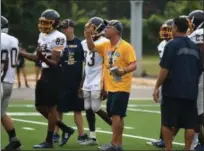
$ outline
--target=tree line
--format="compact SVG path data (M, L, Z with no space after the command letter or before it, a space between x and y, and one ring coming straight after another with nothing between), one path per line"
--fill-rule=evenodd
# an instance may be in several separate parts
M18 38L22 44L26 48L32 48L28 51L33 51L32 47L33 48L37 45L37 41L39 33L37 27L38 19L41 14L45 9L50 8L57 10L60 14L62 19L69 18L75 21L77 25L75 29L77 37L83 38L83 33L84 25L88 20L90 18L94 16L99 16L103 18L110 19L120 19L124 25L125 29L124 34L124 39L130 41L130 2L127 0L116 1L110 0L92 0L86 1L80 0L38 0L40 1L32 0L22 0L16 1L10 0L2 1L2 15L9 19L10 25L10 33ZM187 15L193 10L198 9L202 9L203 4L199 1L163 0L144 0L143 5L143 46L144 52L152 54L156 48L159 42L159 29L163 22L168 19L173 18L179 15Z

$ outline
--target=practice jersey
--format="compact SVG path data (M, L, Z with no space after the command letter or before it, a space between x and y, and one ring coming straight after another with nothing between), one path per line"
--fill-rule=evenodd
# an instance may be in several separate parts
M5 33L1 33L1 77L3 77L3 82L10 83L14 83L15 79L15 70L17 63L18 56L19 52L19 43L18 39ZM7 70L3 71L4 66L6 61L8 62L8 66Z
M166 47L167 42L168 41L164 40L157 46L159 47L157 47L160 59L162 58L164 51L165 45Z
M38 44L41 48L42 46L43 56L44 54L47 58L51 57L52 53L52 51L60 51L62 54L62 52L64 49L66 45L66 36L62 33L56 30L52 31L52 32L48 34L42 33L40 33L38 41ZM41 62L42 68L49 68L49 67L45 62Z
M198 29L193 32L189 35L189 38L196 44L204 44L204 38L203 40L204 34L204 29L203 28L199 28L201 29ZM204 72L203 72L200 77L199 86L199 87L203 87L203 84Z
M103 87L103 57L97 52L93 52L89 50L87 44L86 40L83 40L82 42L82 46L84 50L85 60L85 79L83 85L83 90L88 91L97 90L101 90ZM94 42L95 44L99 44L104 42L107 41L108 41L108 39L104 37L101 37L95 41Z
M195 30L194 32L189 35L189 37L194 43L199 44L204 44L204 29L202 28Z

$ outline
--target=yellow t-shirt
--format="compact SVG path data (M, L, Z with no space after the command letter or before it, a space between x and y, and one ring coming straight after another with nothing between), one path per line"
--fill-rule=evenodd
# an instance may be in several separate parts
M110 40L103 43L95 45L95 48L98 53L102 56L104 57L104 81L105 89L110 92L116 92L121 91L126 92L130 92L131 88L132 78L132 73L127 73L119 78L119 80L115 79L114 75L110 73L110 67L118 67L123 69L125 68L131 63L136 61L136 54L134 49L129 43L124 40L122 40L115 46L111 46Z

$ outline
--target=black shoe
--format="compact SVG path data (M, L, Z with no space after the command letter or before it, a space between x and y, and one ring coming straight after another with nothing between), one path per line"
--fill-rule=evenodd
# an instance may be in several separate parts
M60 147L61 147L66 144L69 139L71 136L71 134L72 136L75 130L73 128L69 129L71 130L63 131L62 136L62 141L61 139Z
M16 150L20 149L22 145L20 141L16 138L12 140L10 140L10 142L5 148L5 150Z
M45 148L54 148L53 144L46 142L44 142L37 145L35 145L32 147L38 149Z
M118 147L111 145L113 144L106 144L100 147L98 147L98 150L101 151L123 151L118 149L120 148L116 148Z
M88 135L86 133L81 136L78 136L77 141L78 144L81 144L85 142L89 139Z
M95 138L88 138L88 139L81 142L77 142L81 145L98 145L97 139Z

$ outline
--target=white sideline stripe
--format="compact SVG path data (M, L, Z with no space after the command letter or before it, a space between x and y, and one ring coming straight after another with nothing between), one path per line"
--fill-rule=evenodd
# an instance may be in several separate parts
M29 127L22 127L22 129L26 130L30 130L31 131L36 129Z
M143 104L139 105L135 104L128 104L128 107L157 107L160 105L156 104ZM15 107L13 108L21 107L32 108L36 107L34 105L30 104L12 104L8 106L11 107ZM102 105L102 107L106 107L106 105Z
M8 112L7 114L10 116L40 116L42 115L37 112ZM129 111L140 112L147 113L151 113L160 114L161 112L160 111L150 110L139 109L131 108L126 109ZM75 114L73 113L67 113L63 115L72 116ZM85 113L82 113L83 116L85 116Z
M13 118L14 121L22 122L27 123L34 124L43 125L47 125L47 123L35 121L28 120L18 119ZM146 137L131 135L127 134L123 134L124 137L134 138L148 141L155 141L155 139L150 138ZM96 132L101 133L108 134L112 134L112 132L108 131L100 130L96 130ZM173 144L180 145L180 146L184 146L184 143L173 142ZM90 130L88 128L84 128L86 130ZM75 129L77 128L75 127L74 127Z
M139 109L131 108L126 109L129 111L141 112L148 113L152 113L161 114L161 112L159 111L151 110Z
M8 112L7 114L10 116L40 116L42 115L37 112ZM73 116L75 114L73 113L67 113L63 115ZM85 116L85 113L82 113L83 116Z
M126 129L128 129L131 130L136 128L125 126L123 127Z

